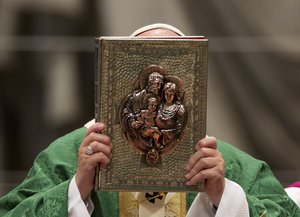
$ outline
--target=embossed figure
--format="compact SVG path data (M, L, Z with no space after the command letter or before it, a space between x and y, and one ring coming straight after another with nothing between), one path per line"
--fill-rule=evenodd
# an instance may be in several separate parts
M161 135L161 133L158 127L156 127L155 119L157 114L157 108L159 104L159 99L156 97L151 96L149 97L145 97L145 101L147 101L148 107L147 109L141 111L140 115L141 117L141 121L143 122L143 126L141 128L141 132L142 136L148 139L148 146L153 148L153 144L152 143L154 139L155 147L159 149L162 148L161 144L159 143L159 139Z
M160 73L156 72L152 72L149 76L148 84L146 88L141 91L134 92L132 96L130 98L128 104L127 111L131 111L132 117L133 117L130 121L131 128L132 127L136 129L140 127L140 122L136 119L135 114L138 114L144 107L143 103L144 97L145 97L149 94L151 94L159 96L161 88L163 81L163 77Z
M159 66L153 65L148 67L141 73L139 81L139 89L130 94L125 100L121 109L120 117L123 133L128 142L145 155L145 159L149 165L155 165L159 159L160 156L169 152L178 144L182 137L187 115L183 103L182 105L184 95L183 84L179 78L174 76L166 75L163 68Z
M177 142L177 140L181 134L182 127L185 123L186 115L185 109L178 94L178 88L175 83L171 82L167 82L164 86L163 91L163 96L162 103L160 104L156 118L156 125L160 130L162 134L162 145L167 146ZM175 77L171 78L179 80Z
M120 116L121 124L123 128L123 133L127 140L132 144L139 150L143 152L149 149L149 143L148 139L145 139L145 133L140 133L142 132L141 128L144 124L141 115L146 116L146 111L141 111L147 109L148 105L145 105L145 99L150 96L156 97L160 101L161 94L161 90L163 85L163 79L165 73L163 67L152 65L143 70L140 76L139 83L139 89L130 94L126 99L122 106Z

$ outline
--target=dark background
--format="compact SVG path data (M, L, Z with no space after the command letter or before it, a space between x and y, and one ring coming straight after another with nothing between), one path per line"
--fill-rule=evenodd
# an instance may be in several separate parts
M208 134L233 144L257 158L267 161L277 177L285 186L292 182L300 179L300 173L298 159L300 152L300 101L300 24L300 2L296 0L281 1L277 0L245 1L232 0L224 1L209 0L205 1L155 0L151 1L119 0L106 1L54 0L37 1L33 0L1 0L0 5L0 197L23 179L38 153L48 146L50 142L93 119L94 111L93 105L94 61L94 37L102 35L128 35L141 26L158 22L170 23L189 35L206 35L209 41Z

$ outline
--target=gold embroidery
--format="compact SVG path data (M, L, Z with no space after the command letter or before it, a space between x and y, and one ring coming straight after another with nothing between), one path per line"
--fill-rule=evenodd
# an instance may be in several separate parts
M167 203L165 205L165 216L172 216L181 217L186 216L186 193L176 193L172 199ZM174 215L171 215L172 214Z
M146 198L139 201L139 200L135 198L133 193L129 192L119 192L119 212L120 217L138 217L139 215L139 205L147 200ZM163 205L164 207L165 213L164 217L181 217L186 216L186 193L175 193L175 195ZM161 196L165 196L165 193L161 193L158 195L153 196L157 198Z
M267 213L267 210L265 210L262 214L262 215L259 216L261 217L265 217Z

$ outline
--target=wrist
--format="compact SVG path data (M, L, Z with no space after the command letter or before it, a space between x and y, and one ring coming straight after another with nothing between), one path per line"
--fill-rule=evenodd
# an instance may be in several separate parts
M218 190L219 191L209 192L211 193L207 192L208 196L209 197L211 201L214 206L218 207L221 201L223 193L224 193L225 185L224 187Z
M80 177L76 174L75 178L75 182L80 193L82 199L84 202L92 190L93 189L93 185L89 184L86 182L82 181L82 179L80 179Z
M214 207L218 207L220 203L222 197L222 193L220 196L212 196L208 195Z

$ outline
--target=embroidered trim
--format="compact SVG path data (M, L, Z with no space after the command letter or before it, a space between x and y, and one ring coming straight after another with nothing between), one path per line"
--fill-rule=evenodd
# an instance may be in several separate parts
M267 212L267 210L265 210L262 215L259 216L262 217L266 216Z
M148 199L146 198L141 200L137 200L133 195L131 192L119 192L119 208L120 214L119 212L120 217L138 217L139 215L139 205L144 202L148 201ZM164 217L177 217L186 216L186 194L182 192L183 193L177 193L167 202L163 205L164 207L165 213ZM161 193L150 198L151 199L157 198L163 195L166 196L166 192L161 192Z

